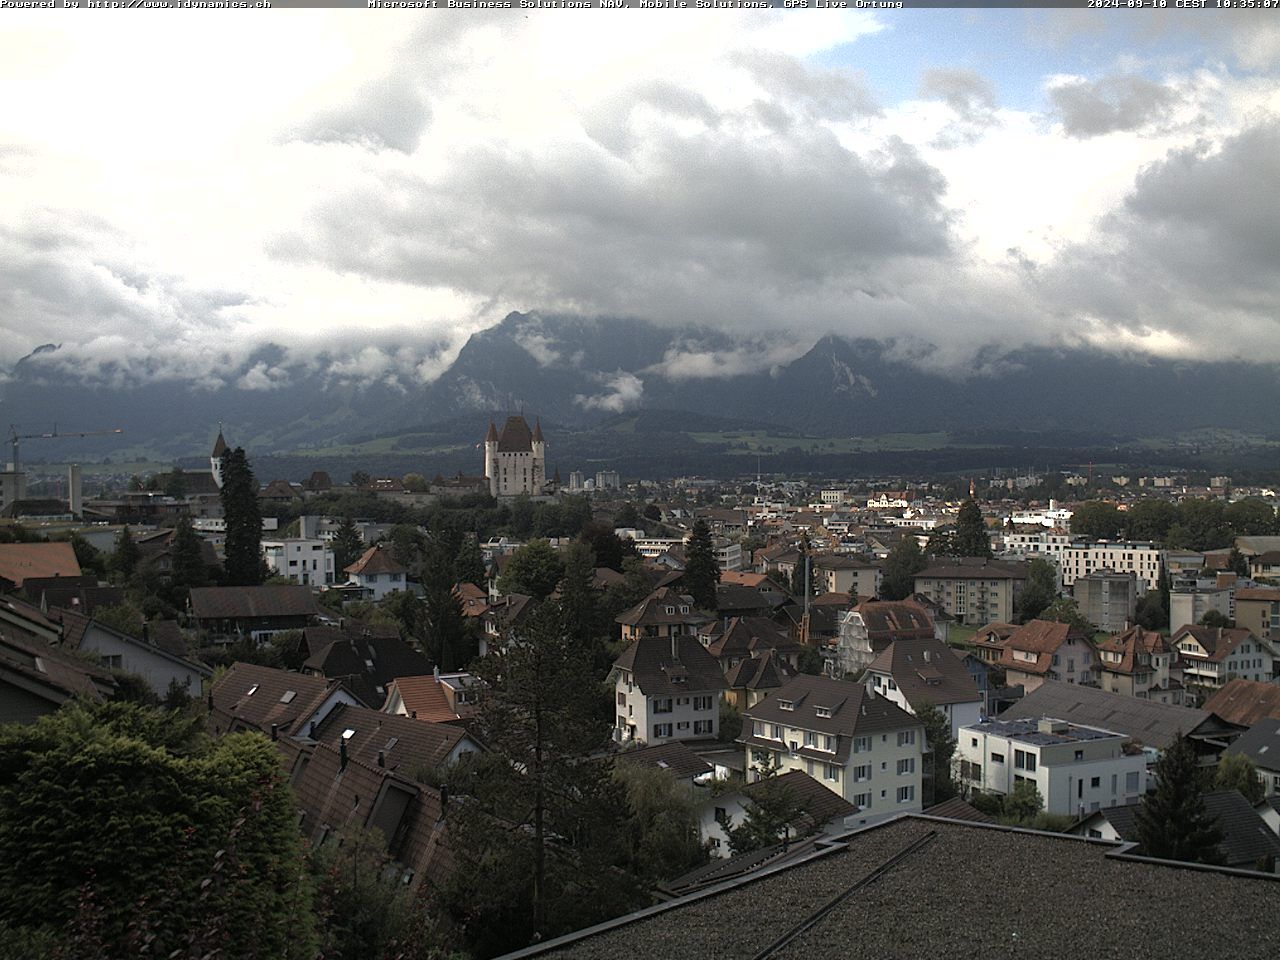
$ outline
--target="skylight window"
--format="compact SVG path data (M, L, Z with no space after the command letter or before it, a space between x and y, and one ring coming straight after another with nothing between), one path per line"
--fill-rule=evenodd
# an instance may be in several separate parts
M256 683L251 686L246 695L246 696L250 696L254 695L259 688L259 684Z
M290 690L286 690L280 699L280 702L286 704L290 703L296 698L296 691Z
M354 736L356 732L354 728L348 728L343 731L342 736L343 741L346 741L350 739Z

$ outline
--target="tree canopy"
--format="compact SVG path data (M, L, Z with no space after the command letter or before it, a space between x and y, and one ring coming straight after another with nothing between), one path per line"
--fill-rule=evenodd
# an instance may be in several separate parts
M883 576L880 589L881 598L887 600L900 600L911 596L914 591L915 576L925 568L927 561L920 549L916 537L907 534L888 553L883 566Z
M1093 500L1079 504L1073 511L1070 522L1071 533L1097 540L1106 539L1115 539L1119 534L1123 525L1123 518L1115 504L1105 501Z
M1155 792L1145 795L1137 815L1138 837L1143 854L1158 858L1207 863L1222 863L1219 845L1224 837L1221 829L1206 809L1203 798L1203 776L1194 748L1179 732L1173 742L1163 753L1153 768L1156 784Z
M684 578L685 589L700 609L711 611L717 610L716 587L720 579L720 570L709 528L705 521L700 518L695 521L686 550L686 564Z
M564 567L562 558L546 539L533 539L515 551L508 560L499 579L500 592L525 594L539 600L545 599L553 592L563 576Z
M245 586L262 584L263 566L261 547L262 522L257 497L258 487L243 448L238 447L223 454L223 484L220 495L226 523L224 563L228 585Z

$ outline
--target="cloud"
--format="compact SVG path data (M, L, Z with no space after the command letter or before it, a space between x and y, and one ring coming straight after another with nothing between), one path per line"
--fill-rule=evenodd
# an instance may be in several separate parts
M332 109L321 111L306 120L296 131L296 136L304 140L319 143L342 143L362 145L374 149L388 148L408 154L415 151L431 119L431 109L423 93L412 78L390 74L365 87L348 102Z
M920 87L922 96L939 98L953 110L962 121L982 125L993 123L996 104L995 91L988 81L973 71L953 68L927 69L922 76Z
M605 386L606 392L598 395L575 395L574 403L586 409L613 412L620 412L639 405L643 395L644 387L643 380L634 374L620 370L612 374L603 374L596 377Z
M1049 89L1050 100L1061 116L1065 131L1070 137L1085 138L1099 136L1120 131L1133 131L1154 125L1168 118L1181 99L1178 93L1169 87L1134 75L1115 75L1092 82L1077 78L1068 79L1054 85Z

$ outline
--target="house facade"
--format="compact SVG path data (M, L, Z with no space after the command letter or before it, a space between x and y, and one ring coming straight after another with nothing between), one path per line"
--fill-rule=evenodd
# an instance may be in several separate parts
M745 712L742 737L749 782L759 778L758 769L772 769L782 773L800 769L859 809L861 818L869 823L903 812L920 810L925 745L923 724L892 701L877 694L871 685L806 675L795 678Z
M962 624L978 626L994 621L1012 622L1017 600L1027 580L1026 564L971 558L960 558L952 561L932 564L915 576L915 591L938 605Z
M315 539L288 538L276 540L263 540L262 548L267 565L275 576L286 578L292 583L304 585L332 585L335 581L334 555L327 541Z
M928 703L941 710L950 723L952 735L956 735L961 727L981 722L984 715L984 699L966 667L947 645L931 638L923 640L901 640L893 642L866 669L876 692L913 715Z
M1183 701L1182 673L1178 660L1178 652L1162 634L1135 626L1121 633L1112 636L1098 646L1098 678L1100 687L1106 691L1179 706Z
M1162 551L1150 542L1103 541L1074 541L1062 551L1062 581L1064 588L1072 587L1076 580L1100 570L1107 570L1119 573L1134 573L1138 581L1137 588L1139 596L1158 585L1163 567Z
M492 421L484 440L484 474L487 479L490 495L497 497L511 497L523 494L540 497L547 489L545 442L538 420L532 432L523 416L509 416L500 432Z
M997 665L1005 669L1008 685L1021 684L1028 693L1047 680L1059 680L1075 684L1090 684L1096 677L1096 655L1090 636L1072 625L1051 621L1031 620L1010 634L1003 643Z
M407 587L407 568L394 559L390 551L382 544L376 544L369 548L353 563L345 568L344 572L348 574L348 583L359 586L363 591L366 598L378 602L393 592L404 591Z
M1138 597L1137 576L1132 572L1122 573L1106 570L1096 570L1087 575L1076 579L1072 589L1080 613L1100 630L1113 633L1125 630L1134 622Z
M615 695L615 740L625 742L634 740L654 744L675 740L713 739L718 735L720 697L727 684L717 661L693 635L672 634L665 637L642 637L633 641L614 662L612 673Z
M1103 729L1076 725L1050 717L1021 720L992 720L960 729L955 756L960 763L960 781L986 794L1009 795L1020 782L1034 783L1049 813L1081 817L1097 809L1136 802L1145 794L1147 783L1147 761L1141 750L1125 751L1126 736Z
M1276 655L1273 647L1244 628L1228 628L1187 625L1175 631L1169 640L1177 650L1186 684L1215 689L1236 678L1269 683L1274 680Z

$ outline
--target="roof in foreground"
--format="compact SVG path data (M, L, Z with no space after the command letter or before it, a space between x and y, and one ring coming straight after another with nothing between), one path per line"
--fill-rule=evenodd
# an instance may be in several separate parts
M1272 958L1275 910L1280 903L1280 884L1271 876L1198 869L1117 855L1122 848L1114 844L993 826L908 816L860 831L798 863L768 869L512 956L546 956L578 960L639 956L674 958L792 958L796 960L846 960L850 958L1010 956L1057 959L1068 942L1078 955L1154 957L1218 955L1226 942L1234 959ZM1196 924L1152 924L1147 910L1134 909L1133 890L1158 889L1168 902L1197 904ZM829 899L849 893L807 930L800 929ZM974 922L973 890L982 890L982 922ZM1061 891L1071 890L1071 909L1064 909Z

